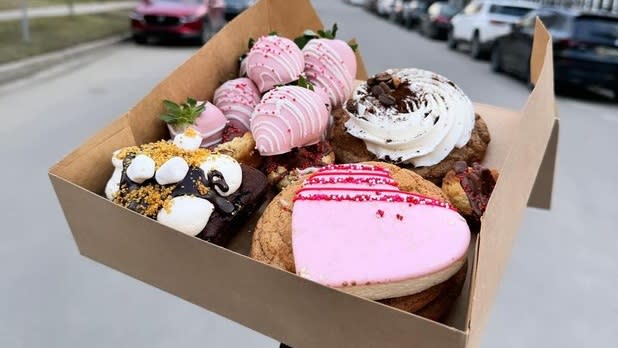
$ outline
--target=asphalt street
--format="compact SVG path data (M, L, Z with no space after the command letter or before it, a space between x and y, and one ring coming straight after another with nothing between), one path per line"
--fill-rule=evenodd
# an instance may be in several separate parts
M196 50L190 46L136 46L131 43L122 43L52 69L31 79L0 87L0 113L4 121L0 129L1 181L6 187L0 201L3 225L0 232L0 347L270 347L276 347L275 341L110 269L79 256L47 177L47 170L53 163L134 104L160 80ZM618 337L618 209L614 200L618 192L616 150L618 146L618 104L591 93L577 93L558 99L561 128L553 207L551 212L528 208L481 347L487 348L556 347L614 347ZM327 26L337 20L342 38L358 37L369 72L375 73L390 67L420 67L438 72L457 82L473 100L513 108L521 108L529 92L524 84L511 78L491 73L487 63L472 61L462 52L449 52L443 42L430 41L356 8L334 1L313 1Z

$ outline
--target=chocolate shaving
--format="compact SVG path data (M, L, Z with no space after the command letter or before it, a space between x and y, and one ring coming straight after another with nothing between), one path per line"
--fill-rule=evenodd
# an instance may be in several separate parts
M380 102L386 106L390 106L395 104L396 100L394 96L390 95L383 94L378 97L378 98Z

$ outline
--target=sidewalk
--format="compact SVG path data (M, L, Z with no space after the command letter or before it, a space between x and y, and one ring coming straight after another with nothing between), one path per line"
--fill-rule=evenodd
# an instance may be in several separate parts
M78 15L91 14L114 11L116 10L129 9L135 6L136 1L114 1L114 2L74 4L74 14ZM28 9L28 18L45 17L51 17L66 16L70 14L70 10L68 5L58 5L54 6L42 7ZM8 21L21 19L22 14L20 9L16 10L0 11L0 21Z

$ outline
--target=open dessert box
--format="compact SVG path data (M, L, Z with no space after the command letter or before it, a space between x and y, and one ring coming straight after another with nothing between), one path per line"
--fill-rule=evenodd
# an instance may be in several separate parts
M247 258L252 230L259 213L240 231L227 250L183 234L108 201L102 195L106 181L112 173L111 154L115 149L159 140L168 136L166 128L158 117L162 110L162 98L180 101L189 96L202 100L211 100L215 88L222 82L234 76L237 70L236 57L243 53L249 40L276 30L282 36L295 37L307 28L318 29L324 27L308 0L262 0L233 21L130 110L52 167L49 175L81 254L186 300L295 347L390 347L397 346L432 347L477 347L517 231L527 205L548 209L550 204L557 144L558 126L553 91L552 40L541 23L537 23L531 69L536 86L522 110L509 110L489 105L475 104L476 111L486 120L492 137L484 165L500 169L501 174L483 218L480 234L472 240L469 255L470 269L464 290L444 324L428 320L375 302L352 296ZM358 79L367 78L360 56Z

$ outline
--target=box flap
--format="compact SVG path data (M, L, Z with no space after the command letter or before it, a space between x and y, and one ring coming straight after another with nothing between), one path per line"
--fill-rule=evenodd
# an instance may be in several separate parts
M522 120L504 164L498 181L488 205L486 213L482 219L482 224L475 277L472 281L472 291L470 323L469 347L477 347L479 343L506 264L509 258L513 242L522 220L525 209L552 134L558 130L553 83L553 58L551 37L541 22L537 20L535 31L534 50L531 61L533 74L536 85L522 111Z

